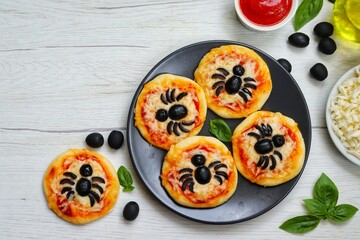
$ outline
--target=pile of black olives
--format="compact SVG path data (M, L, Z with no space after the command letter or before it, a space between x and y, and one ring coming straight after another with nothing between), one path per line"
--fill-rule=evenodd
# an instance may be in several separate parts
M109 134L108 139L108 144L111 148L115 149L119 149L123 145L124 139L123 133L120 131L114 130ZM87 145L93 148L97 148L101 147L104 143L104 137L99 133L92 133L88 135L85 140Z
M327 22L319 22L314 28L314 34L321 38L318 45L318 50L323 53L327 55L333 54L337 50L337 46L334 40L330 36L334 33L334 28L332 24ZM297 32L290 35L288 39L289 43L293 46L303 48L309 45L310 39L305 33ZM310 72L311 76L312 76L317 80L322 81L327 78L328 74L327 69L325 65L321 63L317 63L311 67ZM278 61L286 70L291 71L291 67L290 63L285 62L288 60L279 59Z

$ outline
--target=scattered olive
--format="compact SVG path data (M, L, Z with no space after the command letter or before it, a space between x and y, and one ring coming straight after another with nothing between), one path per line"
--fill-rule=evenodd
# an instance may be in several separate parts
M125 206L123 212L123 216L126 220L131 221L135 220L137 217L139 213L139 206L136 202L132 201L129 201Z
M332 24L328 22L319 22L314 28L314 33L318 36L324 38L324 37L328 37L332 35L334 31L334 28Z
M97 148L101 147L104 143L104 139L102 135L99 133L92 133L87 136L85 142L86 140L87 145L93 148Z
M113 130L109 135L108 140L108 144L111 148L115 149L119 149L123 144L124 140L124 136L122 132L121 131Z
M320 81L322 81L327 78L328 74L328 72L326 66L321 63L316 63L310 70L311 75L316 79Z
M336 51L337 47L337 46L335 42L332 38L327 38L329 37L321 39L319 43L318 48L322 53L329 55L333 54Z
M282 67L283 67L290 73L292 69L292 66L289 61L283 58L281 58L277 60L280 64Z
M296 32L289 36L288 40L290 44L294 45L293 46L302 48L308 46L310 41L310 37L305 34L301 32Z

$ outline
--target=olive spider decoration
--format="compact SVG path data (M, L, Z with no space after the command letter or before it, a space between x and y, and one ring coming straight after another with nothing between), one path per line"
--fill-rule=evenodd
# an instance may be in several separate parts
M220 185L223 183L223 179L228 179L228 174L224 171L221 170L221 168L227 168L227 166L219 161L215 161L211 162L208 166L205 165L206 159L204 155L200 154L194 154L191 159L192 164L196 167L194 171L192 168L184 168L179 171L180 176L179 181L182 182L182 190L185 191L188 187L191 192L194 192L194 183L195 185L194 178L197 183L204 185L211 181L212 177L211 169L213 168L216 173L212 176L218 181Z
M160 97L161 101L166 105L170 104L172 106L167 110L162 108L157 110L155 115L155 119L161 122L164 122L170 119L167 124L167 132L170 134L174 133L175 135L180 136L181 132L187 133L191 131L187 127L192 125L196 122L193 120L189 121L183 120L188 114L188 109L184 105L176 103L180 101L180 100L188 95L188 93L184 92L179 93L176 97L176 89L167 89L166 93L161 94Z
M257 166L261 166L262 169L266 169L271 161L271 166L268 168L271 170L275 169L277 163L276 160L275 155L282 161L283 157L281 153L277 150L273 149L282 147L285 143L285 139L283 135L279 135L279 134L272 136L273 130L270 124L266 124L268 125L262 124L260 126L256 124L255 128L259 131L259 134L254 132L247 133L249 136L256 137L257 141L254 146L256 152L261 155L257 164ZM268 154L272 152L274 154Z
M214 83L212 87L215 91L216 96L219 96L221 92L225 89L228 94L232 95L238 93L245 103L252 97L252 93L249 88L256 90L256 84L255 86L256 80L250 77L240 78L244 75L245 71L244 67L240 65L235 65L232 70L233 75L228 78L230 73L225 69L223 68L217 68L217 73L213 74L211 78L220 80Z
M69 199L74 196L75 192L82 197L89 197L91 208L95 204L95 200L98 204L100 201L100 195L94 191L96 188L101 195L104 192L103 187L99 184L105 184L105 181L102 177L94 176L89 179L93 172L92 167L88 164L83 164L79 171L81 175L80 179L76 181L78 176L71 172L66 172L63 174L66 178L60 179L60 184L66 186L61 189L61 194L66 194L66 198ZM75 189L73 188L75 185Z

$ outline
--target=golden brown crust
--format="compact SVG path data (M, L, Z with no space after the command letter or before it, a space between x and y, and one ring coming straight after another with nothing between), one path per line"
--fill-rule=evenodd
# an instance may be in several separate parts
M75 224L84 224L93 221L106 215L114 206L119 192L119 184L115 169L109 161L99 154L93 151L85 149L70 149L56 158L49 166L44 176L43 182L44 192L47 199L49 208L53 210L57 215L65 220ZM80 180L86 178L93 184L97 184L91 187L92 192L88 193L84 196L80 196L77 190L77 184ZM79 169L85 164L90 165L92 170L88 176L82 176ZM93 178L91 177L101 177L105 182ZM96 195L99 195L98 200Z
M249 116L241 123L237 126L233 133L232 139L233 153L237 168L242 175L250 181L257 184L265 186L273 186L281 184L290 180L299 174L304 163L305 153L305 146L303 138L297 124L294 120L279 113L275 113L267 111L258 111ZM263 139L270 139L268 140L263 140L264 145L272 144L272 150L258 153L254 145ZM284 138L283 144L274 145L274 135L282 135ZM265 136L261 137L261 130L258 129L263 129ZM271 134L266 133L271 129ZM262 160L259 159L263 156Z
M167 150L169 149L171 145L176 143L187 137L195 135L199 133L205 121L206 117L207 107L205 97L203 91L197 83L190 79L180 76L169 74L162 74L145 84L137 100L135 111L135 125L139 130L141 134L151 145ZM176 105L186 107L187 114L179 119L171 119L169 110ZM160 121L156 119L156 113L162 108L168 115L165 121Z
M269 97L272 89L272 83L269 69L266 63L257 53L250 49L239 45L225 45L220 47L211 49L201 60L195 72L194 76L195 80L204 90L208 106L212 110L221 117L226 118L240 118L245 117L261 108ZM225 82L230 84L230 79L235 75L241 78L240 88L230 94L226 89ZM241 65L245 71L243 75L235 74L232 69L237 65Z
M224 144L215 138L211 137L197 136L192 136L172 146L166 155L163 162L161 177L163 187L165 188L173 200L181 205L194 208L210 208L218 206L224 203L232 196L236 189L238 176L235 163L230 152ZM197 177L197 171L209 171L211 173L207 180ZM192 162L193 155L202 155L205 162L197 162Z

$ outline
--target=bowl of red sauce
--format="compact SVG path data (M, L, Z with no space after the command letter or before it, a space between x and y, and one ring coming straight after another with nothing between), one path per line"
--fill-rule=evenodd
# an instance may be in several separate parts
M296 11L298 3L298 0L234 0L236 12L241 23L247 28L251 30L264 31L268 31L275 30L283 26L289 22L293 17Z

